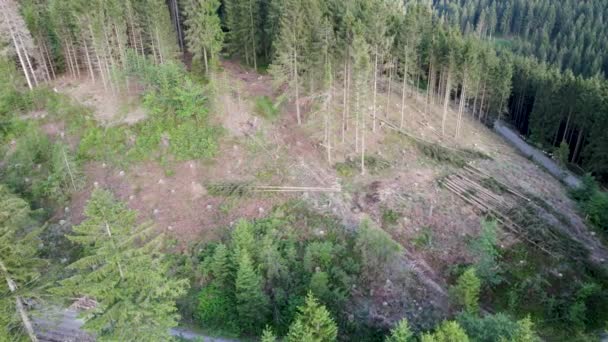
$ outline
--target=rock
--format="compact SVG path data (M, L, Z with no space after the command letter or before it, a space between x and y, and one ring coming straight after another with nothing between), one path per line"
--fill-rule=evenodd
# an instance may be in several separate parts
M168 226L167 228L170 232L171 230L172 232L173 228L172 226Z
M162 179L159 179L158 184L161 185L165 183L166 182Z
M107 166L107 164L106 163L102 163L102 168L106 168Z
M96 180L93 184L94 187L97 188L99 187L99 184Z
M210 204L209 204L206 206L207 210L210 210L214 207Z
M171 193L173 194L177 191L175 189L171 189Z
M385 307L389 306L387 305L389 304L385 301L381 304Z
M69 207L65 207L64 210L67 214L68 213L70 212L70 208Z
M134 195L130 195L129 198L129 200L134 200L135 198L135 196Z
M153 212L154 215L156 215L160 212L159 209L154 209Z
M261 214L265 212L264 208L263 207L259 207L258 210L259 213Z
M66 220L63 220L63 219L59 221L59 225L63 225L66 224Z
M119 177L120 175L121 177L125 175L125 172L124 171L120 171L119 173Z

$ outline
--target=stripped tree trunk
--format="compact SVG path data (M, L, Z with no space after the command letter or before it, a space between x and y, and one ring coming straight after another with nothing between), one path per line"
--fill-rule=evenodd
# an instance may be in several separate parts
M374 80L373 95L372 114L373 118L372 127L372 132L376 132L376 110L377 88L377 79L378 57L378 47L376 44L375 48L375 52L374 73Z
M450 96L451 71L450 66L449 65L447 69L447 70L445 91L443 107L442 128L442 135L445 136L445 128L447 120L447 116L449 100Z
M21 296L15 296L16 306L17 311L19 314L24 328L28 336L32 342L38 342L38 339L34 331L33 326L26 312ZM6 282L11 293L17 292L17 285L10 276L8 270L1 259L0 262L0 270L4 273Z

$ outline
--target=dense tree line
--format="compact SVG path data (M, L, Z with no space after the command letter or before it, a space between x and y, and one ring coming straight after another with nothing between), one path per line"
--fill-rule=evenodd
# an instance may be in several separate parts
M539 60L548 62L563 70L570 69L575 73L590 76L608 73L608 29L605 22L608 17L608 8L603 0L586 1L568 0L539 0L535 1L517 0L500 1L494 0L439 0L434 2L436 10L450 22L459 27L466 33L474 33L483 37L501 36L509 40L514 51L524 56L536 56Z

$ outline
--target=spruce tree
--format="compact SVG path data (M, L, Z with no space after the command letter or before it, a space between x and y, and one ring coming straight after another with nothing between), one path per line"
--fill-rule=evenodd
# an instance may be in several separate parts
M309 52L305 50L308 45L307 39L311 38L307 34L307 30L306 15L303 0L285 0L282 9L280 33L274 46L276 54L275 59L270 68L270 72L273 76L276 87L281 87L287 84L287 95L295 101L296 111L296 118L299 125L302 123L300 105L300 96L302 89L303 79L302 70Z
M98 303L88 314L83 328L94 333L99 341L164 341L169 339L169 329L177 325L178 315L174 300L186 292L187 281L167 277L168 265L159 250L162 246L162 234L152 239L153 229L150 225L136 225L136 212L126 208L124 204L117 201L111 193L105 190L95 190L85 208L85 222L73 228L74 234L67 237L73 242L84 247L85 255L67 267L76 273L62 281L58 293L73 297L88 296Z
M2 278L0 288L3 294L0 298L0 340L5 337L7 341L20 341L26 336L32 341L37 341L31 320L26 310L23 298L33 294L40 274L40 269L44 262L37 256L40 243L38 236L40 230L32 227L35 222L31 219L31 211L27 202L8 191L6 187L0 185L0 274Z
M289 328L287 339L288 342L299 342L303 341L318 342L323 342L336 341L338 331L337 326L326 307L321 305L313 295L309 293L306 298L305 304L298 308L298 313L294 321Z
M434 333L426 333L421 335L420 342L469 342L469 338L466 333L458 323L454 321L445 321L436 329Z
M267 316L269 312L269 301L266 295L263 291L263 277L255 270L251 259L247 251L241 251L236 275L235 288L237 310L242 330L249 333L259 333L262 329L263 325L266 321Z
M222 47L224 34L221 28L220 19L217 14L220 4L220 0L184 0L184 7L186 18L184 22L187 27L185 34L185 38L188 46L188 50L193 54L193 59L200 62L204 62L205 72L208 73L210 68L210 59L215 62Z
M407 319L404 318L392 329L389 336L384 340L387 342L411 342L415 340L414 335L409 326Z

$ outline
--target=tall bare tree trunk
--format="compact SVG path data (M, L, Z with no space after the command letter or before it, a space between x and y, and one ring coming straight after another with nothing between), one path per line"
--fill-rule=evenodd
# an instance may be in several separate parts
M206 48L203 48L203 52L205 68L205 73L207 74L209 73L208 58Z
M451 67L449 65L447 68L446 82L444 100L443 106L442 129L442 135L445 136L445 128L447 120L447 115L450 96L451 71Z
M15 296L16 306L17 311L19 314L24 328L28 336L32 342L38 342L38 339L34 331L33 326L26 312L21 296ZM0 270L4 273L6 282L9 289L11 293L17 292L17 285L10 276L9 272L4 263L0 259Z
M295 100L297 120L298 125L301 125L301 120L299 95L299 91L298 68L297 57L298 59L297 51L298 50L294 48L294 74L295 90L295 94L296 102Z
M250 25L250 32L252 48L252 54L254 66L254 70L257 70L256 44L255 43L255 31L254 20L253 15L252 0L249 0L249 5Z
M584 130L582 128L578 133L578 135L576 145L574 151L574 153L570 162L573 163L576 161L577 157L584 134Z
M365 144L366 131L365 120L365 115L359 115L362 119L361 123L362 127L361 136L361 158L360 162L361 166L361 175L365 175L365 149L366 151ZM360 90L359 89L357 92L357 103L358 111L359 113L361 109L359 104L360 98L359 100L360 94L359 95Z
M403 129L404 124L405 112L405 101L406 95L407 75L407 54L404 63L404 70L402 88L401 110L401 116L399 129Z
M96 81L92 63L89 52L89 50L86 37L83 37L84 46L85 54L90 75L94 83Z
M347 96L348 71L348 59L345 59L344 64L344 74L343 97L343 106L344 104L342 115L341 133L342 139L342 143L345 143L345 134L346 130L347 114L348 101Z
M20 47L15 37L15 33L12 28L12 24L9 20L6 9L4 4L2 7L2 12L4 16L6 22L9 29L9 32L18 56L21 65L28 84L29 89L33 88L28 71L28 69L23 57Z
M385 118L388 118L388 116L390 108L390 103L392 88L392 83L393 65L393 61L394 60L390 59L389 70L389 78L388 83L387 98L385 112Z
M373 118L372 127L372 132L376 132L376 115L377 109L376 111L377 90L377 80L378 58L378 46L376 43L375 49L375 53L374 72L374 80L373 95L372 114Z

